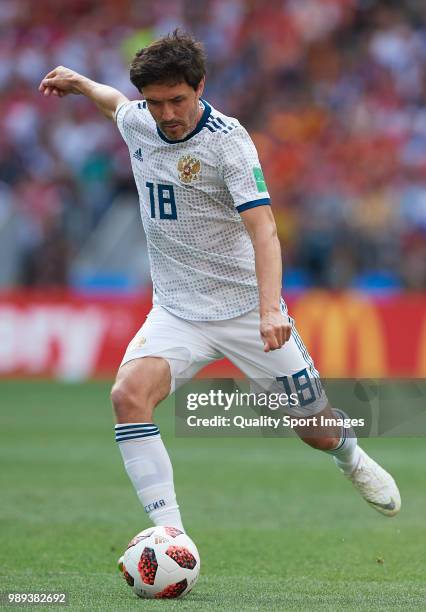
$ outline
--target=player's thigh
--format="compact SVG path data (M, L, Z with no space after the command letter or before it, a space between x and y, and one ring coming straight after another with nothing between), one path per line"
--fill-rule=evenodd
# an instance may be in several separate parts
M219 334L221 351L252 381L253 388L295 393L299 392L300 398L299 404L289 407L287 411L295 416L303 416L316 414L325 409L328 402L319 380L319 374L308 351L294 326L289 340L279 349L265 353L259 331L259 325L260 321L258 311L256 310L235 319L228 321Z
M215 334L218 347L224 354L240 367L245 374L251 378L266 378L282 376L290 376L306 368L314 375L318 375L312 359L302 341L293 323L290 339L279 349L265 353L263 342L260 335L260 318L258 308L239 317L226 321L214 322L211 332Z
M169 368L169 393L173 392L180 380L191 378L200 369L209 362L222 356L218 354L216 350L212 348L206 338L192 322L181 319L173 315L160 306L154 306L143 325L129 344L122 360L120 370L135 360L150 357L156 357L165 360Z

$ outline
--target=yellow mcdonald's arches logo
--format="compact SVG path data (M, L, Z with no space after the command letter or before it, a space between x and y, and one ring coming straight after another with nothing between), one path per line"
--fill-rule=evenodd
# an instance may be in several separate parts
M381 377L387 374L385 337L380 318L372 302L367 298L355 293L333 294L321 290L307 293L294 305L291 314L295 317L297 327L308 349L317 360L316 365L322 377Z

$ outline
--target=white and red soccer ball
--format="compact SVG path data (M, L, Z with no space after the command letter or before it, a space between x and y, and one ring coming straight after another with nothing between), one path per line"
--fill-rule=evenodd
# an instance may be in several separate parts
M146 529L135 536L130 542L124 554L122 567L123 575L127 583L140 598L175 598L184 596L192 589L198 578L200 570L200 558L196 546L188 536L177 528L160 526Z

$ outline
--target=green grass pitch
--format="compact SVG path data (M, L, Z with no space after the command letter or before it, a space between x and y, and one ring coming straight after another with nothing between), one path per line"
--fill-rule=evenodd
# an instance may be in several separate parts
M426 554L424 457L426 445L424 439L365 440L363 446L394 474L400 486L404 506L399 517L390 520L370 509L335 468L331 458L292 439L226 439L176 438L170 400L157 409L157 419L174 463L176 486L185 526L199 548L202 562L201 576L193 592L181 601L156 601L138 600L116 570L116 560L131 536L150 525L125 474L113 437L112 414L109 402L109 384L102 381L79 385L39 382L7 381L0 383L1 419L1 546L0 591L67 591L70 601L69 610L342 610L389 610L426 609L425 575Z

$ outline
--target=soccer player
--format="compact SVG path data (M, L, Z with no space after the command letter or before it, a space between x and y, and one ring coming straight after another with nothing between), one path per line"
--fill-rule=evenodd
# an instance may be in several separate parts
M202 98L205 81L205 58L202 45L183 32L175 31L138 52L131 63L130 79L143 97L132 102L116 89L95 82L65 67L58 66L41 81L40 91L47 95L83 94L93 101L104 115L115 122L129 149L132 167L139 195L142 220L147 239L153 285L153 307L141 328L127 348L112 391L112 399L117 421L115 434L127 472L141 502L154 524L183 528L174 488L172 464L153 418L154 408L174 390L178 382L190 378L207 363L226 356L251 379L309 379L318 381L318 374L281 297L282 262L281 253L269 196L255 147L247 132L237 119L226 116ZM335 427L329 431L306 432L302 428L298 433L308 445L332 455L337 465L371 506L386 516L394 516L400 509L400 495L393 478L360 448L353 432ZM322 391L310 406L288 409L293 416L323 415L328 418L342 415L331 408Z

